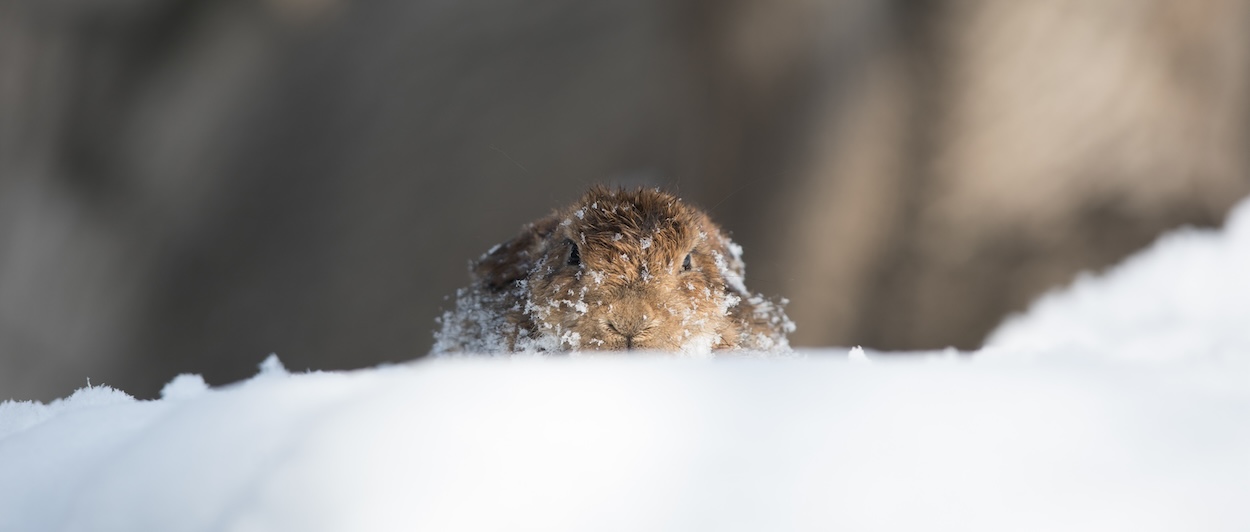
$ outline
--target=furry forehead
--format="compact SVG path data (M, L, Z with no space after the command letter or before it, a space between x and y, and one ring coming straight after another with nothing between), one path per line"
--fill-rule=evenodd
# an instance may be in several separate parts
M636 242L644 238L671 245L693 244L694 237L704 230L703 218L696 209L685 204L675 196L656 189L643 188L631 190L614 189L602 186L596 186L591 188L567 214L566 218L571 224L572 237L591 243L611 245L621 240Z

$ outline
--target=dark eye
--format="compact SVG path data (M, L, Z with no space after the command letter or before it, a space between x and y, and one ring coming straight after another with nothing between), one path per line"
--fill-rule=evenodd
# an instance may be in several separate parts
M581 260L578 248L576 244L571 240L567 240L567 242L570 247L570 252L567 261L567 265L577 266L581 266Z
M682 265L683 271L687 271L691 270L692 266L691 259L691 255L687 253L684 260Z

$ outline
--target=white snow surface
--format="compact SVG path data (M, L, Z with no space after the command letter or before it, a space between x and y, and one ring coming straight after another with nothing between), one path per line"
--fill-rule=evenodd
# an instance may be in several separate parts
M161 399L141 401L104 385L89 386L53 403L0 402L0 531L420 531L1099 530L1250 530L1250 338L1244 330L1250 298L1250 208L1242 206L1224 230L1176 232L1125 264L1051 295L998 330L981 353L934 352L900 359L860 348L801 351L790 355L688 358L612 355L457 357L346 372L289 373L274 356L248 381L213 388L197 375L178 375L163 389Z
M403 366L347 372L290 374L271 371L239 384L189 393L191 385L158 401L137 401L104 386L88 387L54 404L6 403L0 410L0 531L34 531L649 530L1244 530L1250 527L1250 424L1250 395L1244 382L1206 368L993 361L975 363L960 357L854 363L825 351L802 358L705 360L638 357L439 359Z

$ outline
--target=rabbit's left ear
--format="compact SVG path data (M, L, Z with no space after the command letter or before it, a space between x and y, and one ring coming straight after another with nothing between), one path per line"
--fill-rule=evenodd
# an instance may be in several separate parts
M471 267L475 278L484 282L489 288L497 290L512 286L518 281L527 278L541 257L545 241L558 227L561 218L554 214L524 227L519 235L493 248L475 262Z
M745 264L741 256L742 248L733 242L726 236L721 235L721 239L722 245L720 246L722 255L724 258L726 268L730 274L735 275L739 281L745 278Z
M707 229L710 244L722 257L728 274L736 275L739 280L745 277L745 265L742 259L742 248L736 244L715 224L705 214L701 216L702 226Z

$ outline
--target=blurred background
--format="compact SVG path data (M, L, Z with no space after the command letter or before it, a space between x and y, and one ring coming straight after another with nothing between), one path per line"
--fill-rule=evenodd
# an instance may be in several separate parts
M795 346L862 345L879 349L976 348L989 329L1045 291L1120 260L1173 226L1214 226L1250 188L1250 3L1231 0L584 0L0 0L0 398L45 399L64 396L90 379L148 398L179 372L201 373L214 385L249 376L267 353L277 352L290 369L343 369L413 359L429 350L435 317L467 278L466 262L597 182L662 186L707 209L745 247L750 289L791 299Z

